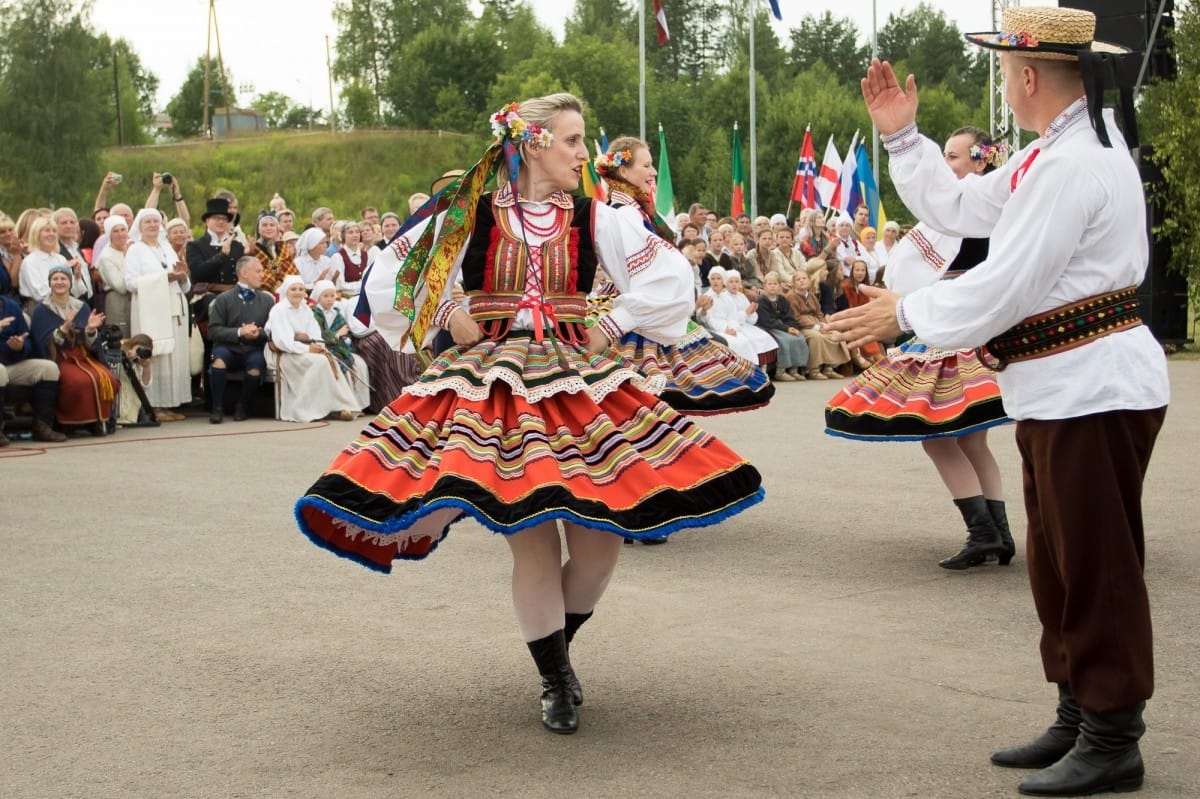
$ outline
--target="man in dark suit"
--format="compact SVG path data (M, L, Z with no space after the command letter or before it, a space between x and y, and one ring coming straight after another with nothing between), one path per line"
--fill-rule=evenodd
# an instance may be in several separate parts
M212 356L212 343L208 335L208 307L218 295L235 287L237 283L236 264L245 253L243 244L236 240L232 232L233 215L227 199L216 197L208 200L203 217L207 230L186 245L186 258L193 289L192 317L200 332L204 343L204 364L210 364Z

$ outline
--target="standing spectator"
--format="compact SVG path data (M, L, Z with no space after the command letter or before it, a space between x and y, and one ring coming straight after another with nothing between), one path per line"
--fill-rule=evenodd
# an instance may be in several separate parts
M369 249L361 239L361 226L353 220L347 220L342 230L342 242L335 256L335 265L340 258L339 275L335 287L344 296L359 295L362 277L366 269L374 259L374 250Z
M869 257L862 244L856 236L851 218L843 214L837 218L836 227L837 257L840 264L843 277L849 277L852 264L857 260L863 260L866 265ZM870 269L868 264L868 274L870 274Z
M110 419L118 381L96 355L99 328L104 321L104 315L91 309L87 303L70 294L75 277L71 268L62 263L56 263L50 267L48 296L34 307L31 326L33 357L55 361L59 370L59 388L55 405L55 418L58 424L74 426L86 425L93 436L103 437L106 433L106 420Z
M124 273L126 252L130 242L129 231L123 217L113 215L106 218L105 230L109 243L100 257L97 264L105 287L105 309L106 323L118 327L122 339L131 337L130 322L131 300Z
M370 223L376 225L380 222L380 213L378 209L373 206L367 206L362 208L360 214L360 227L362 223Z
M401 226L401 221L398 215L393 212L387 212L382 215L380 224L381 228L381 238L376 242L375 247L380 250L385 248L395 235Z
M865 204L861 204L856 207L853 218L853 227L852 234L854 238L860 241L862 240L862 232L869 224L869 209Z
M78 218L71 208L61 207L53 213L58 239L59 251L76 274L76 280L83 284L85 288L84 293L75 295L95 306L98 305L93 301L94 289L91 274L91 264L81 250L79 239L80 231Z
M291 243L281 242L278 221L272 212L259 213L256 223L256 245L254 256L263 267L263 274L259 284L253 288L273 293L287 275L299 273L294 258L294 249Z
M900 232L900 224L893 220L886 223L883 229L883 237L876 245L873 253L881 271L876 276L883 274L890 260L892 249L899 240Z
M327 246L327 236L320 227L311 227L304 231L296 243L296 255L295 262L298 274L302 279L306 288L311 286L320 280L330 280L336 283L340 276L340 271L334 261L326 254Z
M118 203L112 207L111 212L108 216L118 216L125 220L126 226L128 230L132 230L134 215L132 209L128 204L122 203ZM97 262L108 242L107 235L102 235L96 242L93 248L93 260Z
M294 212L289 209L285 208L280 210L276 211L276 215L278 223L280 239L283 240L283 235L294 230L295 216Z
M190 276L190 270L187 264L187 245L191 238L190 229L185 221L180 218L172 218L165 224L165 230L167 242L171 249L175 253L179 263L184 269L188 269Z
M877 233L874 227L866 226L860 232L861 242L864 250L863 259L867 262L870 285L883 286L883 274L875 254L878 244Z
M189 319L187 295L191 288L188 272L168 243L162 228L161 213L156 209L144 209L136 216L124 265L125 284L131 296L130 333L149 335L154 342L152 366L153 379L147 393L159 421L179 421L186 417L172 409L189 403L192 397L189 352Z
M745 250L752 250L756 243L753 234L754 232L750 216L746 213L742 213L735 219L735 229L742 237Z
M15 222L6 214L0 211L0 296L15 298L19 297L20 266L25 254L24 246L15 235Z
M214 194L214 198L226 200L227 209L230 219L229 234L233 236L235 242L241 245L245 254L252 254L253 248L253 241L248 238L240 226L240 207L236 195L228 189L219 189ZM236 264L236 257L232 263Z
M52 429L58 390L59 369L52 360L34 357L30 330L19 302L8 296L0 295L0 448L10 443L4 434L4 421L3 412L8 384L32 387L30 402L33 409L32 439L41 442L60 442L66 440L66 436Z
M47 298L50 293L48 279L50 267L57 265L67 266L72 272L73 277L70 289L73 296L82 298L87 295L88 287L81 277L82 263L69 263L59 250L55 223L50 216L37 216L31 223L27 242L28 252L22 262L19 280L21 296L25 299L27 313L32 313L32 308Z
M158 209L160 194L165 186L172 198L175 216L183 221L185 226L190 226L190 213L182 195L182 190L178 178L170 173L157 173L152 174L152 188L144 207ZM164 217L170 216L164 213Z
M210 423L219 425L223 420L228 370L243 370L240 392L234 411L234 422L248 419L252 400L266 370L264 347L268 339L265 326L274 301L270 293L260 290L265 270L256 256L242 256L236 265L237 285L215 297L209 307L208 333L212 344L212 357L208 377L211 404Z

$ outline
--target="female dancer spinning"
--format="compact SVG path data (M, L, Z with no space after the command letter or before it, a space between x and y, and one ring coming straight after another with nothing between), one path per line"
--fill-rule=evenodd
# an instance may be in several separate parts
M587 153L581 102L565 92L512 104L491 118L497 140L474 166L417 212L446 209L432 224L416 225L381 251L364 286L378 329L395 344L409 337L423 349L443 326L456 342L373 421L296 504L300 528L316 544L382 572L395 560L424 558L445 538L451 525L469 517L503 537L513 555L512 594L518 622L542 679L541 723L556 734L576 731L582 693L568 657L568 643L598 602L611 578L624 538L660 537L684 528L712 525L762 500L759 473L726 446L641 388L645 378L603 354L628 331L637 330L659 341L676 342L684 333L692 304L690 267L679 253L628 215L567 193L577 187ZM585 328L585 301L600 260L620 290L611 312ZM470 312L452 300L452 288L460 272ZM499 170L499 190L484 194L484 186ZM565 535L567 559L563 564L559 524Z
M939 350L914 339L893 350L882 360L855 378L831 399L826 409L826 433L861 440L920 440L962 515L969 534L960 552L939 562L943 568L959 570L977 566L995 556L1001 565L1009 565L1016 550L1007 520L999 468L987 444L987 428L1007 421L994 375L971 350L953 351ZM952 279L986 259L988 240L947 237L920 223L893 248L884 279L889 289L903 294L940 279ZM1003 151L983 130L967 126L955 131L946 142L944 157L960 179L990 171L1003 161Z
M762 368L711 339L701 325L689 320L686 335L676 345L664 345L634 333L626 334L614 347L613 357L643 374L655 384L663 384L660 397L678 411L693 415L712 415L764 407L776 391ZM611 143L606 153L596 159L597 170L609 185L609 204L667 242L673 242L675 236L655 211L652 198L657 174L648 145L635 137L619 137ZM602 288L596 293L604 298L613 292L611 286Z

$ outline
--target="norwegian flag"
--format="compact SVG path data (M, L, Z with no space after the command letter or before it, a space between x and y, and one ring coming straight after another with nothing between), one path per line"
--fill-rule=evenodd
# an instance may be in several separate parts
M670 37L665 12L662 4L662 0L654 0L654 10L658 45L663 46L668 42Z
M794 202L800 203L802 209L818 208L818 201L816 187L817 170L810 128L806 127L798 162L790 199Z

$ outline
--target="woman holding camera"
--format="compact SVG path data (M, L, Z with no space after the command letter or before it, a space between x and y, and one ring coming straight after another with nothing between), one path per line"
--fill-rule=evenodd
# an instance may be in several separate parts
M148 394L160 421L178 421L186 417L169 409L191 402L191 378L189 358L187 293L191 287L186 266L180 263L163 232L161 213L152 208L144 208L136 215L131 233L132 241L125 255L124 279L132 298L130 333L146 333L154 342L153 369L158 378L151 383Z
M34 357L52 360L58 364L60 370L58 393L55 408L55 421L62 425L88 425L92 435L102 436L106 434L105 422L110 418L118 384L114 376L97 356L100 328L105 320L104 314L92 310L86 302L71 295L71 290L75 277L73 270L65 264L56 263L49 268L49 296L33 308L31 327Z

